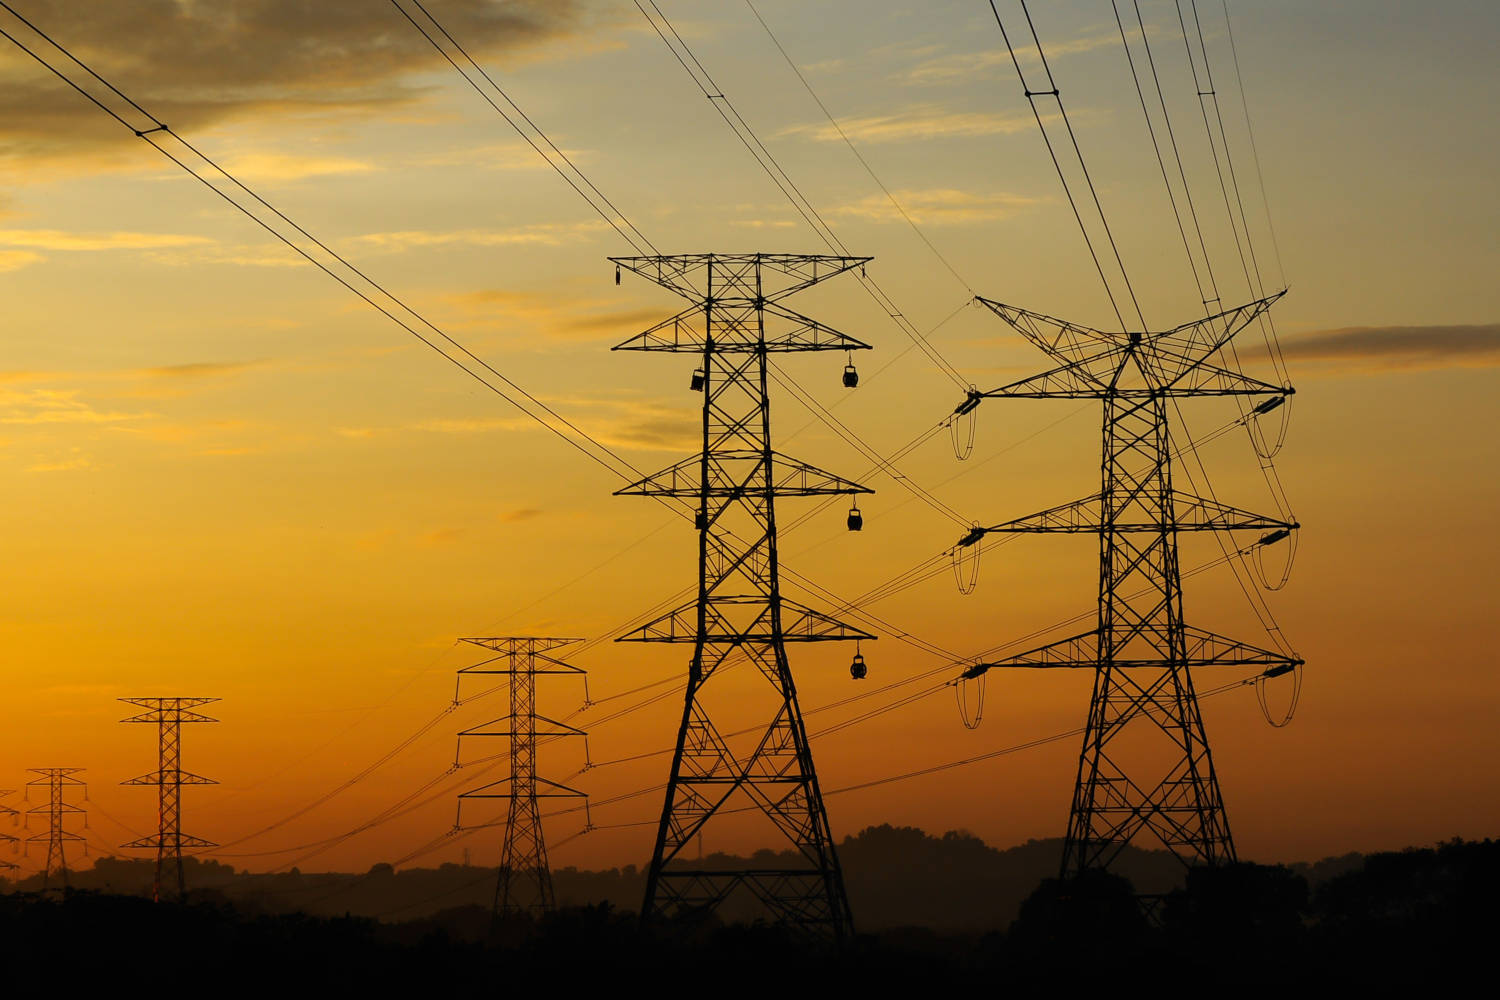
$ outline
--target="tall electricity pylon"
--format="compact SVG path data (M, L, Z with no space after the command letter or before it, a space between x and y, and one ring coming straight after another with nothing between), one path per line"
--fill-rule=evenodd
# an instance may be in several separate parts
M1100 399L1103 410L1102 484L1100 493L1020 519L970 532L959 545L972 546L986 533L1098 533L1100 540L1097 626L1087 632L1039 647L988 666L1093 670L1093 693L1079 763L1062 863L1064 876L1107 866L1136 835L1147 830L1185 863L1212 865L1235 861L1235 851L1193 683L1193 670L1224 665L1290 670L1303 661L1185 625L1177 535L1187 531L1263 531L1262 541L1284 537L1298 524L1247 512L1174 487L1169 410L1185 397L1267 395L1279 401L1293 390L1262 382L1211 362L1233 337L1279 299L1284 292L1163 332L1106 333L981 298L982 303L1052 359L1059 367L985 393L972 393L959 412L971 410L981 398Z
M205 697L121 698L123 702L147 709L144 713L123 719L124 723L156 723L159 728L159 767L157 771L124 781L123 785L157 785L159 790L159 826L157 835L144 837L121 845L126 848L157 850L152 899L160 901L164 884L175 885L176 899L181 900L187 896L181 849L218 846L212 842L181 833L181 789L183 785L217 784L214 780L181 770L181 723L207 723L219 721L191 710L221 699Z
M587 698L586 672L544 653L581 640L540 637L471 637L462 640L501 654L458 671L458 686L466 675L509 675L510 715L459 732L460 741L466 736L509 737L511 775L503 779L459 795L460 827L463 802L470 799L507 798L509 802L494 908L496 918L523 912L538 914L554 908L555 902L538 799L558 797L584 797L587 812L586 793L537 776L537 740L574 736L586 737L584 731L536 714L535 677L542 674L567 674L585 676L585 702ZM455 704L461 700L456 687Z
M48 803L28 810L27 815L46 814L48 822L48 832L28 837L26 844L45 841L47 845L47 856L43 874L43 890L45 890L54 872L60 876L64 886L69 885L64 846L69 843L83 843L84 837L66 830L66 820L69 815L84 814L85 810L66 801L66 792L70 788L87 786L84 781L75 777L83 768L66 767L62 768L29 768L29 772L39 776L27 782L28 787L46 785L48 792Z
M769 384L771 353L866 349L870 346L788 309L780 302L797 291L864 264L869 258L777 254L616 257L612 261L690 300L688 308L614 348L691 354L699 361L691 386L702 394L702 453L618 491L617 495L676 498L694 504L699 553L698 598L616 641L693 643L684 707L647 882L642 918L710 913L739 888L747 889L777 920L819 936L842 939L853 931L846 894L785 647L790 642L873 639L870 634L782 596L778 565L775 500L786 497L869 493L867 488L782 455L771 448ZM708 869L690 860L683 851L716 815L736 810L735 803L764 814L792 846L794 858L738 870ZM770 686L731 688L717 677L738 658L750 662ZM729 709L754 719L748 740L734 748L713 718Z

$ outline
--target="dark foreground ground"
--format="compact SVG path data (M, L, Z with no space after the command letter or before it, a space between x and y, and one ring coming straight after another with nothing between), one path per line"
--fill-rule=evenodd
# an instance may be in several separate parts
M1177 993L1215 987L1237 994L1270 989L1295 995L1315 990L1434 991L1478 974L1489 982L1500 895L1500 844L1489 840L1367 856L1360 866L1310 888L1304 876L1287 868L1251 865L1191 872L1185 886L1161 898L1153 920L1143 916L1130 882L1111 875L1038 885L1007 930L980 934L897 927L859 936L840 949L810 945L764 925L681 925L642 929L632 914L604 904L563 909L538 922L517 922L492 933L487 909L469 904L408 922L261 912L220 898L175 905L90 890L0 896L0 948L10 989L64 985L68 992L105 987L128 996L155 984L174 994L232 995L269 989L294 995L367 990L380 997L399 990L508 992L521 987L575 991L599 986L721 993L869 989L883 996L956 987L1064 994L1109 987Z

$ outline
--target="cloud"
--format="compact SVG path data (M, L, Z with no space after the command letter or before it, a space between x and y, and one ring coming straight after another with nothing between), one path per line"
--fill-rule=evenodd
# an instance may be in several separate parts
M80 390L33 389L24 391L0 390L0 424L23 425L67 424L109 424L148 418L151 414L96 410L88 403L77 398Z
M1349 364L1365 370L1414 370L1449 367L1487 367L1500 365L1500 323L1489 324L1364 327L1348 327L1311 332L1285 338L1282 348L1288 360L1332 364Z
M73 448L69 457L54 461L35 464L27 467L26 472L46 472L79 471L91 469L93 465L91 458L83 453L80 448Z
M37 249L60 251L148 250L203 245L214 242L206 237L169 233L109 232L70 232L48 229L25 230L9 229L0 231L0 244Z
M184 378L195 379L213 376L236 373L263 363L258 361L249 362L196 362L140 369L136 374L156 378Z
M551 170L548 162L529 145L523 142L484 145L450 150L419 157L412 161L416 166L433 167L475 167L493 170ZM587 162L589 151L563 149L563 153L574 163Z
M666 318L671 314L662 309L641 309L601 313L560 321L557 328L563 331L589 335L591 339L594 335L606 333L618 333L622 337L631 335Z
M11 250L0 250L0 272L14 271L45 259L42 255L31 251Z
M535 518L542 515L543 511L537 508L524 508L505 512L498 515L498 520L504 523L515 523Z
M701 445L698 411L660 401L631 398L580 398L548 399L547 403L598 442L615 449L661 451L689 451ZM527 416L508 417L434 418L411 425L412 430L448 434L475 434L518 431L544 431L542 425Z
M1038 204L1040 199L1004 193L987 195L975 194L954 189L929 189L925 190L899 190L892 193L911 219L918 224L959 224L993 220L1013 215L1017 210ZM833 213L864 218L880 222L903 221L896 208L884 194L870 196L853 203L833 208Z
M472 229L438 232L416 230L366 234L354 237L354 241L390 251L402 251L413 248L459 244L473 246L521 245L544 245L555 246L587 239L589 235L607 227L605 222L599 221L562 224L549 223L495 230Z
M225 169L245 181L291 181L317 177L369 173L382 169L375 164L343 157L331 156L303 156L275 153L257 153L234 157L225 162Z
M669 316L671 311L658 308L625 310L613 308L617 303L606 299L585 299L573 294L549 294L501 289L487 289L451 296L449 300L470 315L482 315L485 326L501 324L512 328L517 322L531 324L551 340L598 340L617 335L621 340ZM475 326L474 321L463 321L456 325Z
M1035 127L1035 118L1028 116L974 112L952 111L933 105L911 107L893 114L846 118L838 123L843 132L851 141L862 143L895 142L1017 133ZM792 126L782 130L779 135L805 135L817 141L830 142L842 141L839 131L831 123L818 122ZM1057 117L1044 115L1044 121Z
M742 219L740 220L731 220L729 224L736 227L755 229L787 229L796 227L797 223L792 220Z
M413 426L418 430L448 434L470 434L502 431L540 429L540 425L528 417L504 417L502 418L440 418L419 422Z
M419 101L425 90L409 76L443 65L441 56L392 7L363 0L259 0L235 3L176 0L34 0L26 6L31 19L107 79L180 132L194 131L230 120L350 110L378 113ZM135 138L20 51L8 45L0 58L0 157L14 160L118 154ZM512 57L582 29L584 18L581 0L446 0L440 13L446 26L481 63ZM137 112L124 112L137 128Z
M962 82L998 69L1014 71L1010 54L1004 47L1000 47L980 52L951 54L927 60L910 69L905 75L906 82L926 85ZM1087 52L1119 44L1119 34L1106 32L1061 42L1047 41L1045 50L1049 61L1063 56ZM1015 48L1016 59L1028 68L1042 66L1036 46L1025 45ZM1140 38L1139 29L1126 31L1132 42Z

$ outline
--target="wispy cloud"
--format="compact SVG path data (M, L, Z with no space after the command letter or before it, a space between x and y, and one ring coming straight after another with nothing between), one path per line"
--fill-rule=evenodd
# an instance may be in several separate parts
M1500 365L1500 324L1362 327L1347 327L1312 332L1286 337L1283 350L1289 360L1348 365L1361 370L1415 370L1448 367L1487 367Z
M953 189L930 189L926 190L899 190L892 193L911 219L920 224L960 224L994 220L1011 216L1021 209L1038 204L1040 199L1005 193L995 194L979 194ZM900 213L883 193L832 209L834 213L884 222L902 221Z
M522 142L492 144L453 149L418 157L412 161L416 166L433 167L457 166L506 171L523 170L550 170L548 162L529 145ZM592 151L563 148L563 152L573 163L586 163Z
M971 137L998 134L1012 134L1036 127L1034 119L1028 116L950 110L932 104L908 108L892 114L851 117L840 121L839 125L851 141L863 144ZM826 121L796 125L783 129L779 135L804 135L816 141L831 142L842 141L839 130Z
M908 83L928 85L963 82L999 69L1012 70L1011 54L1002 46L986 51L950 54L926 60L908 70L904 78ZM1048 59L1054 60L1064 56L1083 53L1119 44L1119 33L1101 32L1061 42L1046 41L1045 48ZM1035 45L1022 45L1015 49L1016 59L1028 68L1041 66L1041 61ZM1140 38L1139 29L1126 31L1132 42Z
M206 237L169 233L111 232L72 232L49 229L0 229L0 244L16 247L60 251L148 250L204 245L214 242Z
M664 309L638 309L620 310L612 300L580 298L576 295L556 295L504 289L486 289L453 296L448 300L472 318L461 325L529 324L550 340L597 340L617 335L622 339L670 315Z
M14 271L45 259L42 255L31 251L17 250L0 250L0 272Z
M151 414L96 410L90 403L79 398L80 390L33 389L24 391L0 390L0 423L15 425L74 424L111 424L148 418Z
M88 470L93 468L93 463L90 457L82 452L80 448L73 448L67 457L51 461L44 461L27 467L25 471L42 473L51 472L80 471Z
M196 379L237 373L264 363L259 361L248 362L196 362L139 369L136 374L154 378L183 379Z
M380 169L377 165L364 161L334 156L311 156L276 153L254 153L231 158L225 164L226 170L247 181L291 181L330 176L371 173Z
M415 230L365 234L354 238L354 242L390 251L450 245L488 246L509 245L560 245L587 240L595 233L607 227L603 221L565 224L536 224L505 229L472 229L445 231L429 231Z

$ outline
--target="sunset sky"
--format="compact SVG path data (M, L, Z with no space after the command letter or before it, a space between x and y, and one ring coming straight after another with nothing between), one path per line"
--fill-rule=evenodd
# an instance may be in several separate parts
M211 695L220 724L187 730L183 765L222 784L185 793L185 831L220 842L235 867L358 870L404 857L453 826L455 792L503 773L450 768L457 729L507 713L500 694L458 708L391 761L318 808L240 843L352 778L446 707L471 635L577 635L595 701L682 673L689 648L608 642L636 617L696 582L692 526L647 500L611 496L622 485L299 258L0 38L0 471L6 503L0 633L8 711L0 787L21 787L27 767L86 767L90 843L108 849L154 827L153 791L118 784L156 767L154 733L122 724L124 696ZM1297 392L1279 471L1303 530L1290 584L1265 598L1307 667L1300 711L1287 729L1268 727L1248 687L1203 703L1240 856L1281 862L1500 834L1500 682L1493 667L1500 537L1500 360L1497 5L1481 0L1240 0L1229 5L1267 199L1261 200L1219 0L1197 2L1266 281L1291 287L1274 311ZM631 249L470 89L387 0L13 0L12 6L259 193L489 363L647 473L686 457L700 432L689 359L608 349L681 308L676 297L607 263ZM830 125L743 0L656 0L718 85L873 277L967 380L988 389L1047 367L973 293L1106 329L1116 326L986 0L756 0L755 7L873 170L962 279L920 241ZM664 252L825 252L631 2L426 0L427 6L606 195ZM1031 4L1041 39L1150 326L1164 329L1202 315L1108 0ZM901 471L975 523L994 524L1098 490L1096 404L992 400L979 407L974 455L961 464L943 433L900 462ZM1035 671L990 677L982 726L965 730L950 689L813 742L825 792L1081 727L1090 678ZM984 557L976 592L961 597L948 571L868 608L887 622L964 658L1093 609L1097 554L1089 537L1026 538ZM781 539L784 564L848 600L951 546L964 529L917 501L783 393L772 414L778 449L875 487L857 535L834 506ZM963 768L828 797L837 837L882 822L971 831L997 847L1063 834L1078 750L1074 737ZM963 394L847 276L796 298L794 308L872 344L850 393L835 354L791 355L783 367L873 448L888 455L950 413ZM1171 0L1140 2L1227 305L1246 300ZM843 643L791 651L805 712L945 664L887 635L864 647L870 679L854 684ZM576 714L596 763L671 746L681 702L676 688L657 687ZM657 792L594 808L597 831L554 849L554 866L645 864L661 799ZM1189 580L1189 621L1257 644L1268 642L1232 576L1223 568ZM1202 450L1220 499L1255 511L1273 508L1245 434L1233 433ZM656 756L571 777L600 801L664 782L668 759ZM498 860L499 832L452 840L409 863ZM955 674L809 716L813 733ZM583 693L573 680L546 679L539 703L555 719L576 711ZM428 804L308 856L424 786ZM565 780L583 765L581 746L545 748L542 773ZM1211 432L1234 414L1213 400L1185 409L1193 432ZM1185 569L1218 551L1198 538L1183 544ZM547 823L558 844L584 822L570 813ZM1256 340L1244 355L1253 375L1273 377ZM594 720L666 691L655 704L595 727ZM709 850L764 846L710 835ZM1291 691L1285 677L1267 690L1275 710Z

